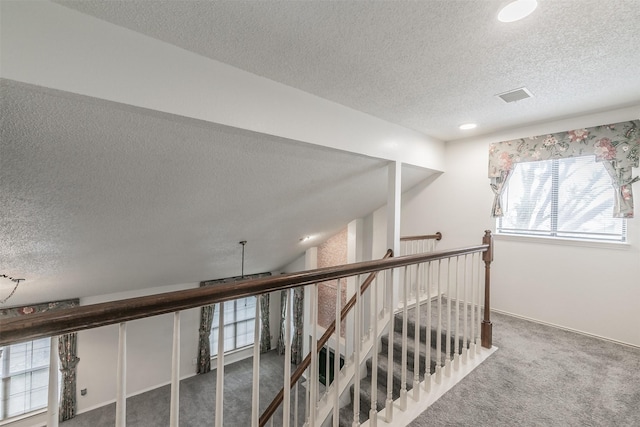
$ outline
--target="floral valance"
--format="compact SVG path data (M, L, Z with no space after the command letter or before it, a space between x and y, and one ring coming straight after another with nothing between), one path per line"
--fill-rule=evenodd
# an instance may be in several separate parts
M71 300L66 300L34 304L32 305L19 306L4 308L0 308L0 318L10 318L19 316L45 312L79 306L79 299L69 299Z
M504 216L500 199L505 189L515 163L593 155L605 166L612 179L612 184L615 190L615 203L613 216L619 218L632 218L634 213L632 185L640 179L632 176L632 167L639 167L640 151L640 120L630 121L545 135L500 142L491 144L489 151L489 169L488 174L495 197L492 212L493 217Z

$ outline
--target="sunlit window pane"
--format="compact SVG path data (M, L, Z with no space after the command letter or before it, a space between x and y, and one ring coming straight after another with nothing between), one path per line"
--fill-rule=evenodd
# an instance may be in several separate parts
M30 342L17 344L1 348L0 366L2 366L2 381L3 387L0 387L0 398L2 420L47 407L49 371L49 356L50 338L45 338Z
M611 178L602 162L596 162L593 156L520 163L516 164L502 198L505 215L497 220L497 232L503 234L532 235L567 238L595 240L626 241L626 224L624 219L613 218L614 198L614 190Z
M225 324L224 348L225 352L234 350L254 344L253 343L254 328L256 304L256 297L246 297L234 301L226 302L224 310L224 326ZM218 314L219 306L217 306L214 316L210 338L210 350L212 356L217 355L218 341Z

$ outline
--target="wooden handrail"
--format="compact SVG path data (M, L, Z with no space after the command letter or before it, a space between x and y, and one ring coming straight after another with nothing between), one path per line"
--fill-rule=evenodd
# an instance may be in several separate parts
M442 233L440 232L435 232L437 233L431 235L409 236L402 237L401 236L400 241L407 241L424 240L428 240L433 239L439 241L442 239Z
M465 248L361 262L342 266L330 267L302 272L225 284L209 287L203 287L71 308L57 311L40 313L0 320L0 346L30 340L105 326L203 306L300 286L341 278L395 268L457 256L486 251L489 247L488 243Z
M259 427L265 426L284 399L284 386L276 396L261 416L259 420ZM302 376L305 370L310 366L311 360L311 351L297 367L291 377L290 387L291 389ZM327 343L330 337L336 331L336 322L334 319L318 341L317 348L319 353L324 345ZM356 294L354 294L341 310L340 321L344 321L350 310L356 305ZM361 295L366 291L377 275L377 271L370 273L359 289ZM383 260L393 256L393 251L389 248L383 258Z

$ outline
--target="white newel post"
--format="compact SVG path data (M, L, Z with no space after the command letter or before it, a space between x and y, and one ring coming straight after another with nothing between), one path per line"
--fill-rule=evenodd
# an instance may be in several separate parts
M124 322L119 324L119 340L117 366L116 415L116 427L126 427L126 328L127 324Z
M180 370L180 312L175 312L174 315L173 338L172 357L171 391L170 404L170 427L179 427L179 392Z
M58 427L59 423L59 401L58 374L59 370L58 361L58 336L52 336L50 342L50 354L48 396L47 427Z

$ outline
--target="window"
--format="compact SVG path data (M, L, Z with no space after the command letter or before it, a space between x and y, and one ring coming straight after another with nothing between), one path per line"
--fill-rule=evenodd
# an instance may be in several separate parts
M610 176L601 162L596 162L594 156L587 156L521 163L516 164L503 195L504 216L497 219L497 233L505 234L623 242L626 241L626 223L624 219L613 218L614 196Z
M251 345L254 341L256 297L247 297L224 303L224 351L227 352ZM218 343L219 305L215 309L210 338L211 348L211 356L217 355Z
M0 420L24 414L47 406L48 392L48 386L50 341L49 337L28 342L1 347L2 354L0 357L1 369L0 406Z

